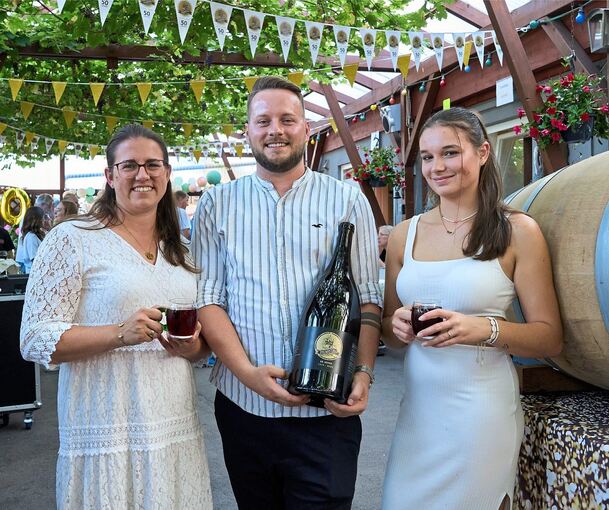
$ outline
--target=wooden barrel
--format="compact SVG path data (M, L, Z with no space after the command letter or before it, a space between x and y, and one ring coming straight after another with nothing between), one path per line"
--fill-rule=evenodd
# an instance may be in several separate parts
M548 243L552 258L553 272L564 329L564 348L562 354L547 361L566 373L596 386L609 390L609 152L605 152L560 170L541 179L514 193L506 201L513 207L527 212L538 222Z

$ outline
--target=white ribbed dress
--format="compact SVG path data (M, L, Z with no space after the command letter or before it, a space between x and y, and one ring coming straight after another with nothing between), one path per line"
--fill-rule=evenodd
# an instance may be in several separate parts
M445 348L423 347L418 340L406 348L404 363L404 384L402 401L390 452L384 485L382 510L497 510L506 494L512 499L518 456L523 433L523 420L517 376L509 354L497 349L458 345ZM470 258L442 261L418 261L413 259L412 252L419 217L415 216L411 221L405 248L404 263L396 283L398 296L403 304L411 304L415 299L439 298L444 308L470 315L503 317L515 295L513 284L502 270L498 260L480 261Z

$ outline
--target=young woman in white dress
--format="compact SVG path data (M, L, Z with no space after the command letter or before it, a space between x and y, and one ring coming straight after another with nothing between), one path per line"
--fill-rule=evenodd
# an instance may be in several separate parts
M164 338L159 305L166 305L172 296L196 300L196 271L182 242L169 178L171 173L166 145L158 135L136 124L118 130L107 146L106 188L87 216L64 222L52 229L41 245L27 285L21 332L22 356L43 365L59 364L58 413L60 444L56 481L56 496L58 509L141 508L212 509L209 475L200 424L197 413L197 394L190 362L204 357L210 352L197 330L190 340L180 341Z
M541 357L558 355L562 346L562 330L547 246L538 225L527 215L509 210L502 201L501 179L484 126L475 114L461 107L435 113L424 126L419 141L422 171L436 204L434 208L395 227L388 243L383 337L390 347L405 347L403 396L387 467L383 497L383 510L492 510L511 507L523 427L517 376L510 355ZM415 335L411 323L411 304L417 299L438 299L443 307L426 313L422 319L443 319ZM520 324L506 321L506 313L516 295L528 323Z

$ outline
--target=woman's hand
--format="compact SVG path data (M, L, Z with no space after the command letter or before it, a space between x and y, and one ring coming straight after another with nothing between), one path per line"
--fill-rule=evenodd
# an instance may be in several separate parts
M423 340L422 346L437 347L445 347L456 344L475 345L479 344L489 338L491 334L491 328L489 320L485 317L470 316L444 309L436 309L423 314L419 319L424 321L442 317L442 322L433 325L419 332L416 338L433 336L433 338L428 340Z
M168 334L159 336L159 341L171 356L181 356L191 361L195 361L202 358L205 354L205 351L202 340L200 337L201 327L201 323L197 321L196 329L193 335L189 339L183 340L176 339Z
M156 308L142 308L130 316L126 321L119 325L119 338L120 343L124 345L135 345L151 341L155 338L160 337L163 331L161 323L162 315L161 311Z
M396 310L391 319L392 331L396 338L407 345L417 338L416 337L412 329L411 318L411 307L402 307L397 309Z

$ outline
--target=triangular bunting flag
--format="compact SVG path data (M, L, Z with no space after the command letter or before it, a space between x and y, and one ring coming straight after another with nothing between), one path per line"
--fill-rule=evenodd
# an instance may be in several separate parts
M158 0L141 0L138 2L143 25L146 35L148 32L158 4Z
M315 65L318 55L321 43L323 32L324 24L315 22L305 21L306 30L308 39L310 52L313 65Z
M358 69L359 65L359 63L355 63L351 64L348 64L343 67L343 71L349 82L351 86L353 86Z
M25 120L27 120L31 113L33 109L34 105L34 103L25 101L21 101L20 104L20 108L23 116Z
M338 131L338 129L336 123L333 118L329 118L329 123L334 133L337 133Z
M32 151L36 151L38 148L39 141L40 137L38 135L34 135L31 141L31 149Z
M473 42L471 41L466 41L464 49L463 64L464 66L468 66L471 53L472 45L473 47Z
M500 62L500 65L503 66L503 51L497 39L496 33L497 32L493 31L491 33L492 35L498 58Z
M278 30L282 51L284 57L284 61L287 62L288 57L290 49L294 31L295 19L286 17L276 16L276 22Z
M244 9L244 14L252 58L254 58L256 50L260 37L260 33L263 25L265 14L263 13Z
M98 0L99 10L102 27L104 25L105 21L114 1L112 0Z
M10 88L13 101L15 101L22 86L24 82L24 80L22 79L18 79L14 78L8 80L9 82L9 86Z
M455 33L453 35L454 43L459 65L461 70L463 69L463 64L465 44L465 33Z
M55 141L54 139L48 138L44 138L45 146L45 150L47 155L49 153Z
M251 93L254 85L255 83L258 79L258 77L246 77L245 76L244 81L249 92Z
M58 146L60 154L63 156L65 152L68 142L64 140L58 140Z
M198 163L200 158L202 154L202 151L199 149L194 149L193 152L193 154L195 158L197 163Z
M472 33L472 38L474 42L475 49L478 56L481 68L485 67L484 66L484 45L485 33L483 30L478 32Z
M200 103L202 95L203 90L206 82L205 79L200 79L196 80L191 80L190 83L191 90L192 90L195 96L197 103Z
M215 145L216 150L217 152L217 156L221 158L223 154L223 143L221 142L217 142Z
M147 82L145 83L136 83L136 85L142 105L144 105L150 93L152 85L152 83Z
M61 98L64 92L67 85L67 82L59 82L53 81L52 84L55 96L56 104L59 104Z
M99 146L97 145L89 145L89 153L91 158L96 158L94 157L98 154L99 148Z
M176 13L179 32L181 43L183 44L186 38L193 16L194 11L198 0L174 0L174 4Z
M244 145L240 143L235 145L235 150L238 157L241 158L243 154L244 146Z
M181 152L180 147L176 147L178 146L174 147L174 154L177 160L179 161L180 153Z
M152 129L154 122L151 120L144 120L143 122L142 120L142 125L147 129Z
M26 146L30 144L32 140L35 135L34 133L27 131L25 133L25 144Z
M57 0L58 12L60 14L62 13L66 0Z
M392 30L386 30L385 33L387 43L387 47L391 57L392 65L395 72L397 67L397 62L399 51L399 47L401 36L401 32Z
M410 66L411 55L409 54L405 54L407 55L400 55L397 60L397 65L402 75L403 79L407 78Z
M344 67L350 33L351 28L347 26L334 25L333 27L337 49L337 50L341 65L341 67Z
M114 116L107 115L105 118L107 129L110 134L114 131L114 127L115 127L118 121L118 117Z
M374 53L376 38L376 30L372 29L366 29L362 28L359 31L362 41L366 60L367 64L368 70L370 70Z
M82 149L82 145L83 144L77 143L75 144L74 145L74 152L76 156L80 156L80 153Z
M7 124L5 123L0 122L0 134L1 136L7 127Z
M230 136L233 131L233 125L231 124L225 124L222 126L222 130L224 134L228 137Z
M209 148L208 146L204 146L202 152L204 158L207 158L209 153Z
M68 107L64 107L63 112L63 116L66 124L68 128L71 128L73 122L77 114L77 112L73 110Z
M228 26L232 12L232 6L221 4L214 2L210 2L211 13L214 26L220 47L220 50L223 51L223 47L226 35L228 31Z
M182 126L186 138L188 138L191 136L193 128L193 124L191 123L183 123Z
M442 70L443 61L444 41L444 33L435 33L429 35L432 47L434 51L438 67L438 70Z
M25 133L17 130L15 133L16 135L16 147L19 148L20 148L22 144L25 137Z
M288 80L297 86L300 87L303 81L304 77L304 72L300 71L298 72L292 72L288 73Z
M423 49L422 44L423 46L423 34L420 32L408 32L409 37L412 49L412 54L414 57L415 65L417 72L419 69L421 56Z
M97 106L98 103L105 86L105 83L89 83L95 106Z

